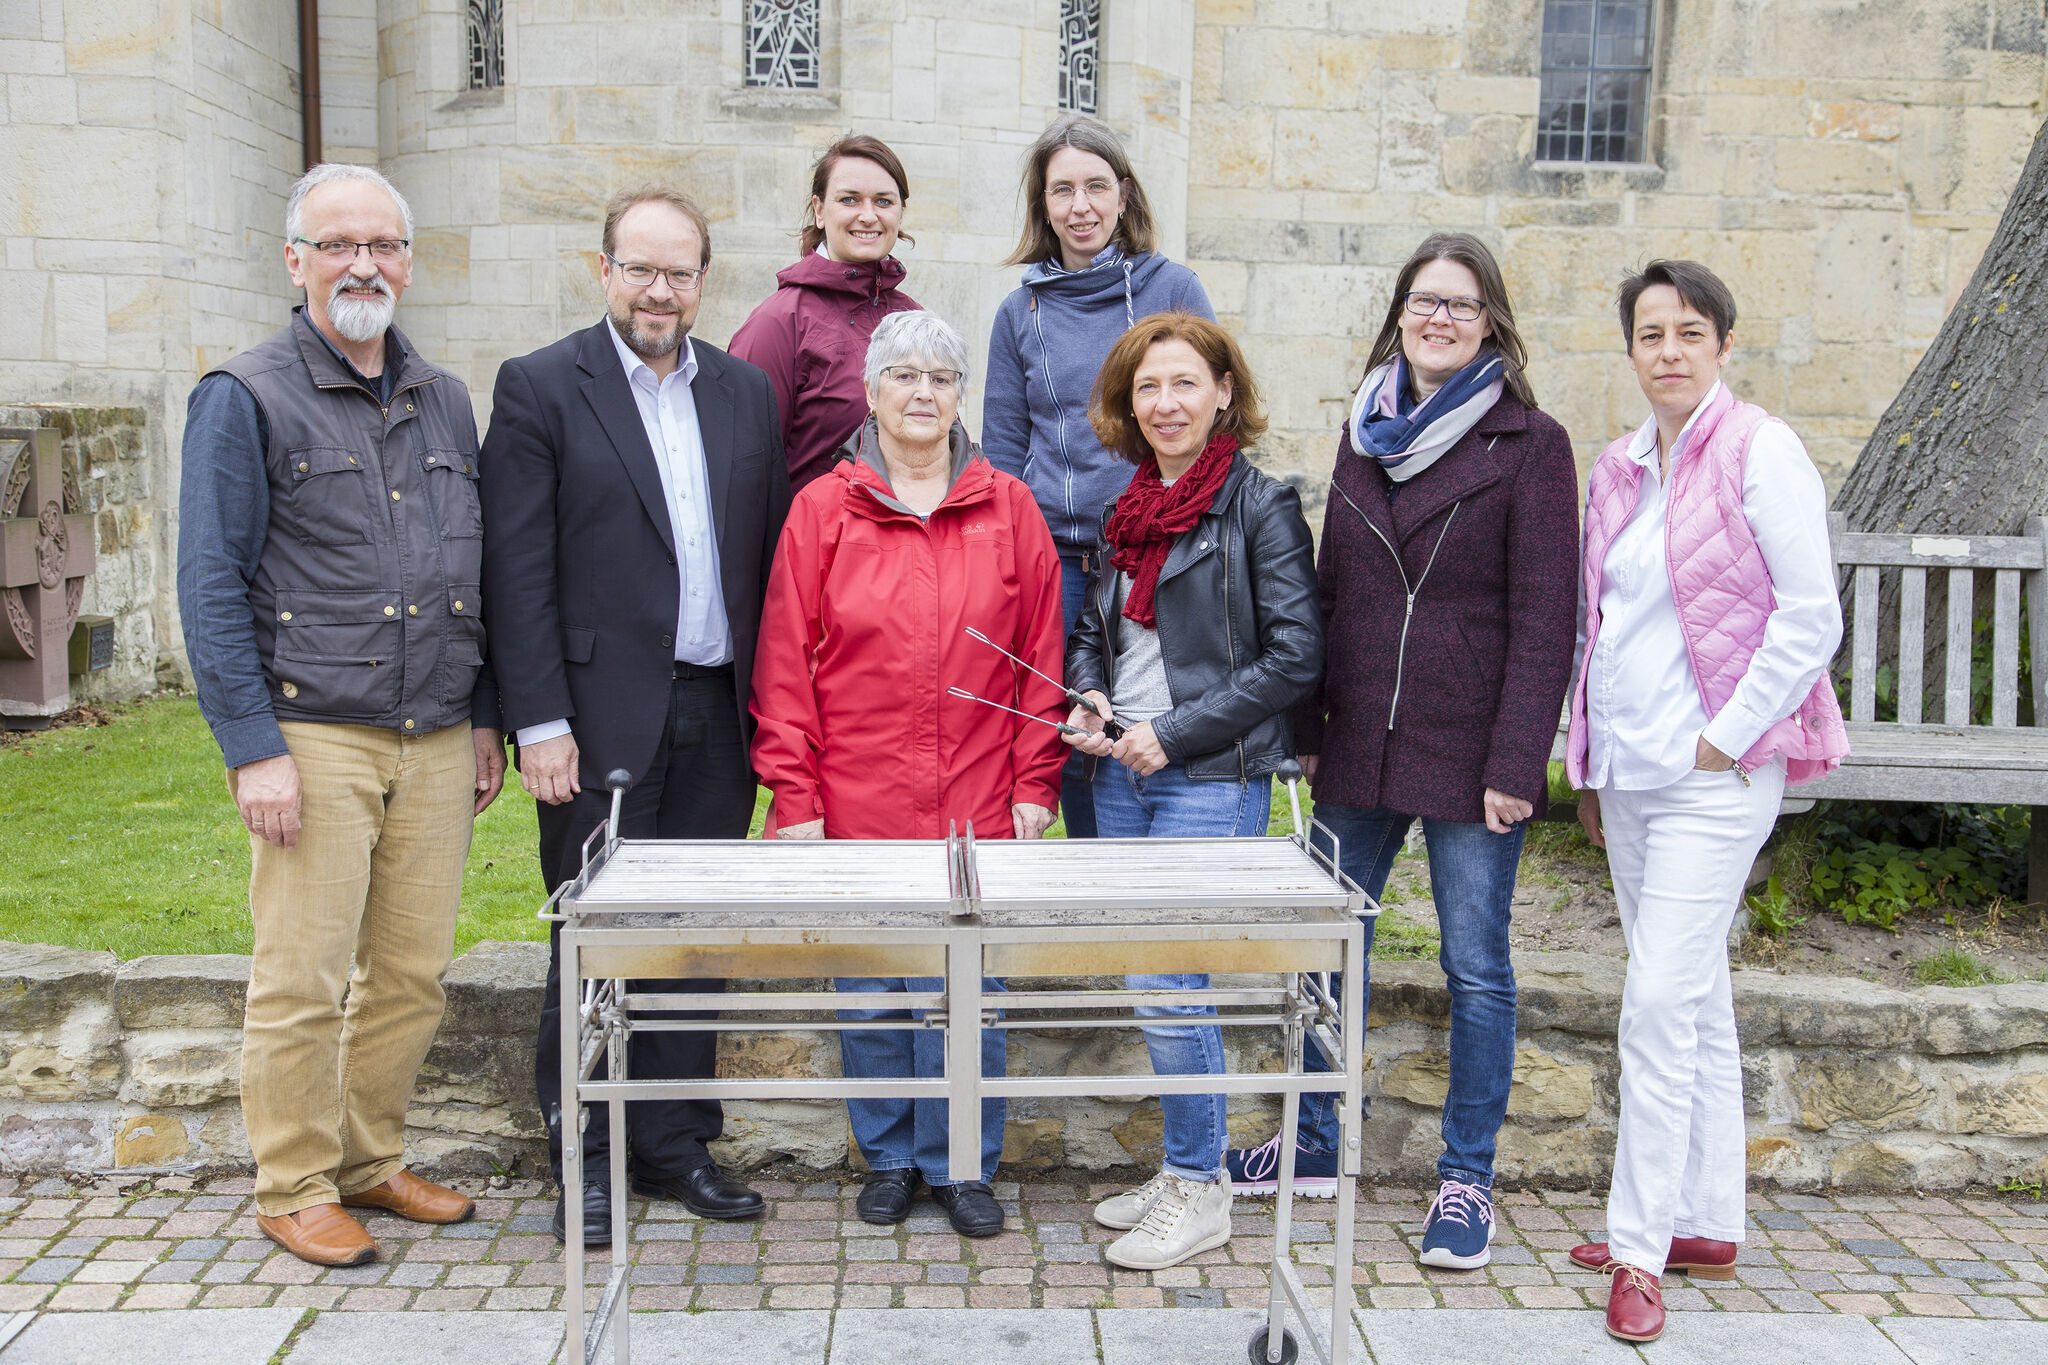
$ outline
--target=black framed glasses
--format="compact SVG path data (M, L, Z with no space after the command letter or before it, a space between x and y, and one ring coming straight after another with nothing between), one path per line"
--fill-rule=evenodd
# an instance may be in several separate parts
M665 269L646 264L624 262L606 252L601 252L630 287L643 288L651 286L659 275L666 277L671 289L680 294L693 293L699 289L706 269L672 268Z
M1459 321L1474 321L1480 318L1486 307L1484 300L1470 297L1447 297L1425 292L1410 292L1405 297L1405 307L1408 312L1425 317L1433 316L1440 308L1446 310L1450 318Z
M308 247L330 261L352 261L360 252L367 251L374 261L389 263L401 259L411 246L408 239L380 239L362 242L345 239L314 240L294 236L291 243Z

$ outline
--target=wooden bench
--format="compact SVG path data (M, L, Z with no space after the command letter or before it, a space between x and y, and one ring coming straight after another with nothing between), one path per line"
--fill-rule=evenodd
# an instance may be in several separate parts
M1799 798L2029 805L2034 808L2029 861L2029 904L2048 901L2048 562L2048 518L2032 518L2022 536L1936 536L1847 532L1839 512L1829 518L1837 568L1849 571L1844 601L1850 664L1850 700L1846 715L1852 754L1835 773L1795 789ZM1971 674L1976 578L1983 570L1992 574L1990 723L1972 724ZM1939 722L1925 716L1928 573L1946 574L1947 618L1939 625L1945 645ZM1896 720L1877 720L1876 682L1883 636L1896 634ZM2019 725L2020 625L2023 598L2027 613L2034 726ZM1897 577L1895 633L1880 618L1881 589L1890 569Z
M2048 518L2031 518L2023 536L1932 536L1847 532L1841 514L1830 514L1831 543L1838 570L1848 571L1844 602L1851 684L1846 719L1852 753L1834 773L1791 790L1784 805L1788 812L1809 809L1815 799L2029 805L2032 809L2028 899L2031 906L2048 905ZM1993 575L1990 724L1971 724L1971 677L1976 577L1981 570ZM1945 656L1939 722L1925 718L1927 581L1930 571L1946 574ZM1876 686L1882 639L1896 638L1896 719L1878 721ZM2030 625L2028 642L2034 726L2019 725L2020 623L2023 601ZM1879 609L1888 570L1897 575L1897 622L1888 632ZM1552 818L1576 818L1574 803L1553 803ZM1552 759L1563 759L1565 737L1562 723Z

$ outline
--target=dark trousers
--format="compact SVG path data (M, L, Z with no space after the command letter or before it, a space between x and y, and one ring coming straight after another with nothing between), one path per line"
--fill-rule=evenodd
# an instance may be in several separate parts
M746 837L754 807L755 785L742 738L730 672L673 681L667 723L648 771L624 797L621 836L639 839L729 839ZM722 1110L717 1101L639 1101L626 1105L629 1148L634 1170L649 1177L675 1177L712 1162L704 1145L722 1133ZM550 890L579 872L582 841L609 816L610 793L585 789L568 804L539 806L540 855L544 880ZM561 1013L559 935L553 931L535 1059L535 1085L548 1127L551 1169L559 1183L562 1166L560 1126ZM716 1033L694 1030L635 1033L628 1044L628 1069L633 1078L704 1079L715 1074ZM583 1140L585 1181L606 1183L611 1139L607 1107L590 1105ZM630 981L628 991L643 993L697 993L723 991L724 980L656 979ZM716 1018L715 1012L652 1012L646 1018ZM595 1076L608 1074L601 1060Z

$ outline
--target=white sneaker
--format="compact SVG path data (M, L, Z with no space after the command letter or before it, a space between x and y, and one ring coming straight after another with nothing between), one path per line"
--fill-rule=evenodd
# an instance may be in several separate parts
M1140 1187L1102 1201L1095 1206L1093 1217L1099 1225L1118 1230L1128 1230L1138 1227L1167 1187L1167 1182L1172 1178L1163 1170Z
M1103 1253L1112 1264L1135 1270L1158 1270L1174 1266L1202 1252L1227 1243L1231 1236L1232 1191L1227 1176L1213 1183L1198 1183L1167 1175L1167 1185L1138 1226L1108 1246Z

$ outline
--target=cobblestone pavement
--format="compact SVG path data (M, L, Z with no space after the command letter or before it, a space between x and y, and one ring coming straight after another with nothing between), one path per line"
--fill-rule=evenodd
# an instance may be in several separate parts
M1264 1306L1273 1233L1270 1202L1239 1198L1232 1243L1164 1273L1126 1272L1106 1264L1101 1245L1115 1235L1090 1221L1090 1202L1124 1186L1064 1178L997 1183L1014 1230L976 1243L955 1236L935 1206L921 1199L906 1225L877 1229L853 1215L858 1178L843 1174L752 1181L770 1203L760 1222L704 1222L673 1203L632 1200L635 1309L1074 1308L1247 1308ZM376 1215L366 1222L384 1252L374 1264L344 1270L313 1267L281 1252L256 1231L248 1179L109 1181L88 1185L0 1176L0 1312L270 1307L324 1310L547 1310L560 1308L561 1252L548 1231L553 1201L535 1181L482 1191L475 1221L437 1229ZM1751 1233L1731 1283L1665 1279L1666 1305L1676 1311L2048 1320L2048 1203L1995 1197L1751 1195ZM1414 1262L1425 1193L1383 1186L1361 1192L1354 1280L1362 1309L1578 1309L1603 1307L1605 1280L1572 1267L1566 1249L1602 1234L1604 1210L1595 1196L1544 1191L1503 1193L1493 1264L1477 1273L1425 1270ZM1333 1205L1299 1199L1293 1255L1306 1285L1330 1285Z

